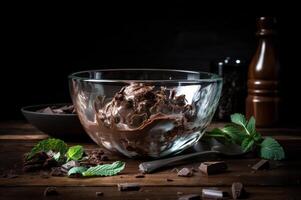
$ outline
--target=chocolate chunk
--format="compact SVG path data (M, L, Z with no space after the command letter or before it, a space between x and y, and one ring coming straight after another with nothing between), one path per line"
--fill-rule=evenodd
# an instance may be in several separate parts
M183 168L178 172L178 176L183 177L189 177L193 176L193 174L192 170L191 170L188 168Z
M56 187L47 187L44 191L44 196L54 196L59 194L56 189Z
M262 160L259 161L259 162L252 166L253 171L254 170L258 170L269 169L270 165L269 166L269 161L267 160L262 159Z
M220 190L210 189L203 189L202 192L202 197L205 198L220 199L225 197L229 195L227 193Z
M172 182L173 180L174 179L167 178L166 181L168 182Z
M47 107L44 109L38 111L46 114L54 114L54 113L50 107Z
M233 199L237 199L242 198L245 196L245 192L243 184L239 182L234 182L233 184L232 182L231 192L232 190L232 195Z
M200 167L199 165L199 170L203 173L208 175L215 174L223 172L227 169L227 164L223 161L218 161L216 162L205 162L201 163Z
M196 194L187 194L189 195L185 195L178 198L178 200L200 200L201 199L200 195Z
M141 187L140 186L138 183L122 183L118 184L118 190L121 191L139 191Z
M139 174L135 175L135 178L144 178L146 176L143 174Z
M103 196L105 194L102 192L97 192L95 193L96 197Z
M70 161L61 166L62 168L68 171L70 169L74 167L76 167L80 166L79 162L77 161L72 161L74 160Z

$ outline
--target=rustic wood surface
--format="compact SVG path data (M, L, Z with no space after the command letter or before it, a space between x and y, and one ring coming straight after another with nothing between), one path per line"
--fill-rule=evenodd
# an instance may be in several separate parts
M56 185L59 195L50 198L59 199L176 199L179 197L178 192L185 194L196 193L201 195L202 188L218 188L230 192L230 187L232 182L239 181L244 184L249 194L248 199L300 199L301 192L300 188L301 180L301 160L298 158L301 152L301 130L295 129L269 129L261 130L266 135L272 135L280 141L283 145L287 154L288 159L281 161L275 161L271 163L271 170L255 171L251 169L251 166L260 160L249 155L241 158L229 159L214 157L209 158L212 160L219 160L223 159L227 162L229 170L225 173L207 176L197 172L191 177L178 177L176 173L171 168L167 168L152 174L145 175L145 178L135 178L135 174L139 173L138 168L139 160L132 160L114 155L110 156L111 160L124 160L126 163L126 168L121 174L111 177L83 178L52 177L46 178L42 178L39 172L27 173L22 173L22 158L24 153L29 151L38 141L48 137L28 124L21 122L0 122L0 171L6 171L12 169L16 170L18 176L14 178L6 178L0 177L0 199L43 199L43 192L46 187ZM133 182L141 184L142 188L140 191L132 192L119 192L117 188L117 183ZM187 164L176 166L176 168L186 167L197 168L203 160L196 160ZM86 143L79 143L83 145L88 149L92 149L99 148L96 144L84 142ZM96 191L100 191L105 194L99 198L95 196ZM221 124L214 124L210 127L223 125ZM73 142L66 142L70 145L76 144ZM170 179L173 181L166 181Z

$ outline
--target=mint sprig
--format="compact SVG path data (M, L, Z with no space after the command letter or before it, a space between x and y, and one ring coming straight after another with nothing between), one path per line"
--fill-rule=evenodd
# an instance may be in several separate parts
M218 140L222 140L227 142L234 143L240 145L243 151L246 152L253 150L255 148L260 148L260 157L267 159L280 160L285 158L285 154L283 149L279 143L274 139L270 137L263 138L260 133L256 132L256 122L253 116L248 120L246 119L244 115L238 113L234 113L236 114L231 115L231 122L233 123L228 124L223 128L216 128L211 131L207 133L207 136L213 137Z

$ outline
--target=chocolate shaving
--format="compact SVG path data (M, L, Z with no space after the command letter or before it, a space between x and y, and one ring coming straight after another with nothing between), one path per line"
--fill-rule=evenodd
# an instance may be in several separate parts
M263 160L261 160L253 166L252 167L253 170L260 170L269 169L270 168L269 161L267 160L261 159Z
M141 187L140 186L138 183L122 183L118 184L118 190L121 191L139 191Z

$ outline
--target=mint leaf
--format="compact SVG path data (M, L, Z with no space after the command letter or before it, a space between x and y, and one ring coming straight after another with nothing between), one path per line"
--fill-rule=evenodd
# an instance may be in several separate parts
M254 140L251 138L246 138L242 141L241 145L243 152L247 152L248 151L252 149L250 148L252 148L254 144Z
M237 143L241 143L245 136L243 133L244 131L244 129L240 126L233 124L229 124L231 125L227 125L221 130L233 141L231 142Z
M255 126L255 118L252 116L249 120L246 126L247 129L251 135L255 134L256 131Z
M283 149L279 143L274 139L270 137L266 137L260 145L261 147L260 151L260 155L262 158L276 160L280 160L284 158L285 158L285 154Z
M68 148L64 141L60 140L61 139L50 138L48 139L40 141L37 145L36 144L33 148L29 153L27 156L27 159L29 159L35 154L39 152L47 152L51 150L54 152L60 152L61 155L64 155L67 151Z
M229 117L231 117L231 122L242 126L245 127L247 126L247 121L244 115L238 113L234 113L236 114L233 114Z
M111 164L98 165L94 167L89 168L89 169L81 174L84 176L111 176L115 175L120 172L125 168L125 163L121 161L117 161Z
M238 113L234 113L236 114L231 115L231 122L240 126L245 129L244 133L247 135L251 135L251 131L253 130L249 130L248 127L253 128L253 126L255 130L255 122L254 118L251 118L251 120L249 124L244 115Z
M83 147L80 145L75 145L77 146L73 146L69 148L66 155L67 157L67 161L73 160L77 160L76 161L81 159L83 155L84 151Z
M82 166L78 166L80 167L75 167L71 168L68 172L68 176L71 176L77 174L81 174L86 171L87 171L87 168Z

